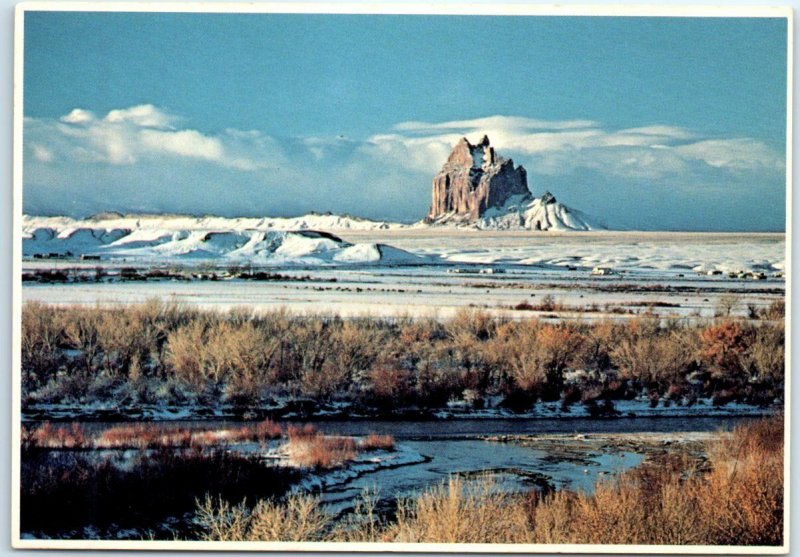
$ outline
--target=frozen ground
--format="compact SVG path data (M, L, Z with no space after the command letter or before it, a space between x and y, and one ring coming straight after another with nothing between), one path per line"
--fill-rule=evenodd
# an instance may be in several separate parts
M58 304L124 304L140 302L155 297L201 307L223 309L245 305L259 311L283 308L301 312L335 312L345 315L399 315L447 317L465 307L475 307L514 318L548 317L596 319L609 316L624 317L649 310L664 317L713 316L723 295L736 294L735 314L746 315L748 305L763 307L784 297L785 238L783 234L760 234L587 232L553 233L415 229L348 231L337 241L321 235L275 232L272 245L265 239L226 238L234 242L246 241L237 251L256 255L237 259L214 257L146 257L159 246L138 247L137 257L115 257L94 262L69 259L23 259L23 272L80 269L85 273L99 267L111 275L100 282L24 283L23 299ZM236 280L192 281L149 280L145 282L114 281L114 273L125 267L217 271L222 278L233 265L281 272L285 280L255 281ZM557 312L512 309L523 301L537 307L548 295L560 306ZM170 242L197 242L196 235ZM591 273L601 267L605 276ZM224 245L221 236L214 245Z
M351 242L386 243L419 255L427 255L438 261L490 265L516 264L544 269L566 270L571 266L590 270L596 266L606 266L616 271L673 276L690 272L719 270L726 273L741 270L780 271L784 269L785 241L783 234L650 232L574 232L458 231L411 229L412 230L343 232L342 237Z
M455 229L418 226L393 225L330 215L308 215L292 219L240 219L180 217L113 217L78 221L65 217L44 217L24 216L22 223L23 255L28 258L56 255L79 259L82 255L118 263L220 265L244 263L269 267L383 264L387 265L430 264L516 265L547 270L590 269L599 266L618 272L679 274L687 272L721 271L725 273L742 271L777 272L784 270L785 244L783 234L622 232L552 232Z

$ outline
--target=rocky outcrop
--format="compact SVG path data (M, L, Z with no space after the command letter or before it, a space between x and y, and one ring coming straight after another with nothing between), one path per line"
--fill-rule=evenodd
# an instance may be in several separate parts
M514 167L513 159L506 160L499 156L491 145L488 137L484 136L477 145L471 145L466 138L462 138L455 146L441 170L433 179L432 204L426 220L431 223L446 218L456 218L464 222L474 222L481 218L488 209L502 207L510 197L520 195L527 196L531 195L527 185L527 173L522 166Z
M534 198L528 188L526 171L521 165L515 168L512 159L505 160L496 153L486 135L477 145L472 145L465 137L459 140L440 171L433 179L432 202L429 212L423 223L435 226L452 226L491 230L517 229L562 231L573 230L599 230L607 228L582 212L569 208L556 200L555 196L546 190L539 198Z

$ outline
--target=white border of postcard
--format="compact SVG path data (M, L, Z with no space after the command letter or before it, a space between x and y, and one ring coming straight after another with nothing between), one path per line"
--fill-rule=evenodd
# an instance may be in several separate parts
M454 553L624 553L647 554L674 553L695 554L783 554L789 551L790 525L790 473L791 373L786 375L785 397L784 496L784 546L722 546L523 544L444 544L284 542L125 541L105 540L32 540L20 538L19 511L21 392L20 370L21 330L21 286L22 146L23 100L24 16L27 11L55 11L223 13L293 13L427 15L579 16L712 17L787 18L787 125L786 160L786 338L792 340L791 311L792 255L792 113L793 91L793 11L791 7L607 5L576 5L444 3L340 3L268 2L251 3L195 2L31 2L18 3L15 15L13 96L14 101L13 166L12 359L13 383L12 404L11 547L22 549L45 549L239 551L290 551ZM791 370L791 341L786 346L786 369Z

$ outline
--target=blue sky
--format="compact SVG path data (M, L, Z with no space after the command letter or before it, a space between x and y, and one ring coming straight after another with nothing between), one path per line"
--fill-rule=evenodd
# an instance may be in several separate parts
M413 221L425 215L430 201L430 182L457 138L465 134L474 141L486 132L501 153L526 167L534 195L550 189L559 200L620 227L650 229L780 230L785 227L786 21L782 19L443 16L163 14L27 12L25 24L24 137L24 212L82 216L101 210L208 213L231 215L291 215L313 210L353 213L373 218Z

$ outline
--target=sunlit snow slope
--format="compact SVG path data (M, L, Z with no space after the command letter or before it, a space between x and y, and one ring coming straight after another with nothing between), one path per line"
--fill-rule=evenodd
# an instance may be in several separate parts
M206 260L221 259L258 264L413 264L425 260L408 252L380 244L351 244L332 234L303 228L325 224L306 217L302 219L239 219L147 216L143 217L123 217L113 215L76 221L65 217L23 217L23 256L30 257L45 255L98 256L103 259L160 260ZM385 224L324 215L308 215L329 221L335 219L352 227Z
M511 196L502 207L489 207L478 220L472 221L463 215L447 214L440 216L430 224L436 226L450 226L481 229L482 230L509 230L520 229L550 231L584 231L607 230L606 226L582 212L568 207L558 202L547 192L542 197L534 198L528 195Z

